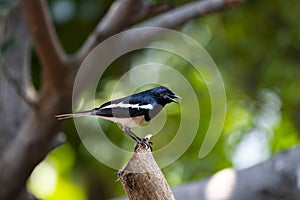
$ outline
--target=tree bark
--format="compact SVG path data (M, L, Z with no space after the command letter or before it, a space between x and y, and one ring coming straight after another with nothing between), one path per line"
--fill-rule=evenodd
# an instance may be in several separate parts
M5 146L10 143L15 136L28 110L28 106L15 90L15 85L12 85L9 78L12 78L20 84L18 85L26 86L29 78L29 56L30 38L24 21L20 11L20 6L11 11L11 13L4 18L0 27L0 44L7 46L4 51L1 52L0 77L0 117L1 121L0 126L0 155ZM5 70L12 76L10 77L6 77Z
M118 174L120 180L125 191L127 195L130 200L141 200L139 199L147 200L156 199L175 200L171 190L160 169L155 161L150 149L145 148L141 145L138 145L138 147L133 154L129 161L125 166Z

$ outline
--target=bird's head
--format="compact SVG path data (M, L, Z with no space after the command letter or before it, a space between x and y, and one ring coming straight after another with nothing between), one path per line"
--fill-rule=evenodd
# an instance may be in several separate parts
M171 90L164 86L159 86L161 87L153 88L152 91L151 91L154 97L159 103L163 104L167 104L173 102L178 103L176 99L179 98L181 99L181 97L174 94Z

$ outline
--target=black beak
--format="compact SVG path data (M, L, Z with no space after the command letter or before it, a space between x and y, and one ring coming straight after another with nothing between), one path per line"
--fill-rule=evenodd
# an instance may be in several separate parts
M178 101L174 99L181 99L181 97L177 95L173 94L172 95L168 95L167 98L171 101L177 103L178 103Z

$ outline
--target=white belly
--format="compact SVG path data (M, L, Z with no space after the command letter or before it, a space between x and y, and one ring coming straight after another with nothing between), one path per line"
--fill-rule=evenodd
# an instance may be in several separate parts
M137 126L146 122L144 118L144 116L140 116L131 118L122 118L106 117L102 117L101 115L101 118L109 120L122 125L126 126L130 128Z

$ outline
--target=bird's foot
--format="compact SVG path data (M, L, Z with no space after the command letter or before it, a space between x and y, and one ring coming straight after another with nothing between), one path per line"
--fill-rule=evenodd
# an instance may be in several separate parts
M153 144L150 140L150 138L153 136L149 134L149 136L148 134L145 138L138 140L134 150L135 152L140 144L141 145L145 148L148 149L149 147L151 151L153 150L152 147Z

